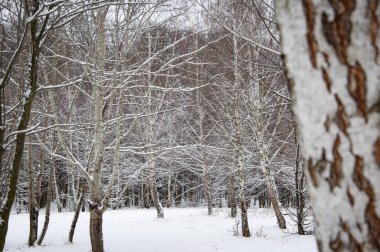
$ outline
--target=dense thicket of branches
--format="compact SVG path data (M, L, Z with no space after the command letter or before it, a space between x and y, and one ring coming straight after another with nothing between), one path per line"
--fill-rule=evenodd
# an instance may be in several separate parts
M34 45L40 51L35 60L36 83L35 94L28 126L20 132L26 135L20 166L14 211L31 211L31 231L38 217L38 209L53 204L54 209L79 212L81 208L91 211L91 238L93 251L103 251L101 231L102 214L107 208L136 207L156 207L158 217L164 217L164 206L208 206L208 212L212 215L212 208L229 206L234 217L237 207L241 208L243 225L245 208L273 206L281 229L286 226L283 214L288 212L298 226L298 232L303 234L308 213L308 201L289 94L280 51L279 37L272 7L265 1L202 1L195 7L167 1L79 1L82 5L76 7L77 1L49 1L36 0L15 2L1 1L0 31L1 123L0 133L1 148L0 195L3 209L9 189L10 180L14 174L14 157L17 146L18 127L26 97L30 94L28 75ZM40 26L36 28L43 35L37 43L29 31L33 22L25 7L32 1L35 5L33 18ZM38 235L30 233L29 245L33 245ZM249 230L242 230L243 236L249 236ZM54 16L46 21L47 12ZM183 21L190 12L190 21Z

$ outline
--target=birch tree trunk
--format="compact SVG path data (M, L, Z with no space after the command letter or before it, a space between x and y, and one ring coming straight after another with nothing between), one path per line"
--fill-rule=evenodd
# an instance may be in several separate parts
M251 236L249 228L248 219L245 196L245 168L243 163L242 154L241 131L240 106L240 96L239 92L240 82L240 78L241 78L238 66L238 44L237 37L233 34L234 64L234 117L235 133L235 137L236 159L239 176L239 199L240 203L241 215L242 235L245 237L249 237Z
M315 218L318 247L320 251L380 251L380 95L380 68L379 49L380 39L379 26L380 6L379 1L317 1L313 0L293 1L278 0L276 4L278 21L280 25L285 61L294 99L294 109L297 119L303 149L302 153L306 162L308 179L311 189L311 202Z
M208 168L206 164L205 155L205 153L203 153L203 176L204 190L207 203L208 213L208 215L212 215L212 201L211 197L209 179Z
M202 89L197 89L196 92L197 109L197 113L199 118L199 131L198 142L200 146L201 146L199 150L201 154L203 178L204 192L205 197L207 203L208 215L212 215L212 200L210 191L209 170L207 163L206 153L204 144L205 144L204 124L206 113L203 100L204 98ZM200 78L199 73L199 66L196 66L195 74L196 76L196 87L200 86L199 82ZM199 38L197 35L195 40L196 46L196 50L199 50ZM196 62L198 62L198 54L196 57Z
M56 175L56 164L54 158L52 161L52 166L54 171L53 173L53 177L54 191L56 196L56 200L57 208L58 212L62 212L62 206L60 198L59 190Z
M277 195L277 188L275 182L275 180L270 168L269 147L273 139L273 136L270 136L269 140L265 144L265 136L264 138L265 130L264 125L265 120L262 111L263 106L262 97L260 93L260 88L259 81L255 81L251 84L252 88L253 97L252 107L253 117L255 121L256 126L256 130L255 134L257 147L259 151L260 164L269 197L274 211L277 219L278 224L281 229L286 229L286 222L284 217L281 211L279 201ZM249 70L250 76L254 76L256 80L260 80L258 72L257 66L251 63L249 66ZM253 54L252 50L249 50L249 54L250 62L253 62ZM279 125L276 124L273 134L275 133ZM257 57L261 57L258 54ZM278 124L280 121L278 119Z
M151 197L157 211L157 218L164 218L164 213L162 205L160 201L157 189L156 175L156 171L155 166L156 166L155 161L155 157L154 159L153 155L150 155L149 160L149 179L148 177L149 183L149 188Z
M101 187L102 169L103 165L104 145L103 141L104 134L103 115L105 104L104 98L105 94L103 86L104 78L105 63L106 43L105 24L107 13L109 8L107 7L99 9L97 13L98 22L97 43L95 50L95 61L98 71L95 77L94 82L95 113L94 144L94 163L92 171L92 180L89 184L90 192L90 200L89 204L90 212L90 237L92 249L93 252L103 252L104 250L102 228L103 207L107 207L102 205Z
M81 191L78 200L75 207L75 212L70 229L68 241L71 243L73 242L73 239L76 226L79 216L80 212L84 199L86 192L87 185L86 185L85 181L82 182Z
M168 180L167 195L167 206L169 209L172 205L172 201L171 186L171 176L169 173Z
M47 199L45 213L45 218L44 225L37 243L39 245L41 245L44 238L46 234L50 219L50 211L52 198L53 190L53 177L54 171L53 162L54 162L52 159L52 167L50 167L49 179L48 184L47 195Z
M28 137L29 141L28 150L28 174L29 188L28 192L29 204L29 231L28 244L29 246L33 246L35 241L37 240L38 226L39 207L36 201L35 187L34 180L34 171L33 152L31 143L32 139L31 137Z
M152 154L148 154L148 167L149 171L148 178L150 194L153 202L157 211L157 218L164 218L164 211L158 195L156 176L156 157ZM154 128L156 125L156 119L154 115L150 115L148 118L148 130L147 134L148 140L148 144L149 146L154 144ZM148 89L149 87L148 94L148 111L152 112L152 88L151 89L152 83L152 60L150 60L148 64ZM148 57L152 59L152 36L150 30L148 33Z
M237 216L237 209L235 193L235 176L233 170L228 174L228 206L231 210L230 215L232 218Z
M202 159L203 182L204 186L204 192L207 204L208 211L208 215L212 215L212 202L210 190L209 171L209 169L207 163L205 148L206 147L202 146L200 148ZM200 90L197 90L197 103L199 119L199 144L204 146L204 134L203 125L205 114L205 112L202 105L202 95L200 94Z

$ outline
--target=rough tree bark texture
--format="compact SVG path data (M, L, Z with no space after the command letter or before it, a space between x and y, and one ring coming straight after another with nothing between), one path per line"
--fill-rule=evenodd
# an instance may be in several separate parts
M104 250L103 240L102 227L102 222L103 212L98 210L97 205L93 208L90 204L90 237L92 249L92 252L103 252Z
M311 191L311 202L315 217L318 246L320 251L380 251L380 68L380 58L379 53L380 39L379 24L380 9L378 0L361 1L357 0L314 0L292 1L277 0L276 5L277 16L280 26L284 54L294 99L294 110L296 114Z

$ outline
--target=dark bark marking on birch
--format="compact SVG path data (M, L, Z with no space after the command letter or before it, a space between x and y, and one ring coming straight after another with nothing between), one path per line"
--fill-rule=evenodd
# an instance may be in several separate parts
M330 94L331 92L332 81L327 71L323 66L322 69L322 76L325 82L327 89L329 92Z
M363 116L366 122L368 121L368 114L366 98L366 92L367 94L366 85L366 75L363 69L360 64L361 63L356 62L356 64L351 66L349 66L348 79L348 88L349 92L352 97L356 102L357 106L357 108L361 116Z
M378 63L379 49L376 42L377 38L377 34L379 29L379 22L378 18L376 14L376 11L379 5L380 0L368 0L368 12L370 16L370 29L371 43L375 51L375 54L374 61Z
M319 187L318 174L319 172L321 174L326 168L328 164L328 163L326 159L326 151L327 150L323 149L321 159L316 162L314 166L313 163L313 161L311 157L309 158L307 168L308 166L309 173L314 187Z
M328 67L330 67L330 63L328 54L324 52L322 52L322 54L326 63Z
M380 137L378 137L374 145L374 154L376 161L380 167Z
M335 15L334 20L330 22L327 14L325 13L322 14L322 25L325 37L328 43L333 47L338 58L343 64L348 64L348 53L347 53L350 42L350 36L352 28L350 17L355 8L355 0L328 0L333 9Z
M330 189L333 190L333 188L340 185L340 182L342 178L342 157L340 153L339 152L339 147L341 142L340 139L339 134L337 134L333 146L333 155L334 159L331 165L330 173L330 177L328 181L330 185Z
M324 120L324 125L326 132L330 132L330 128L331 122L330 118L327 114L325 121Z
M349 251L356 252L363 252L363 250L362 246L355 238L352 234L348 225L344 222L342 222L341 225L343 230L347 233L349 240L349 245L348 243Z
M329 245L332 251L341 251L342 247L341 233L339 231L335 239L331 241Z
M315 18L314 6L313 5L312 0L303 0L303 9L304 9L307 26L307 41L309 46L310 58L312 64L314 68L317 68L317 60L318 44L314 34Z
M311 179L312 182L314 187L318 187L319 184L317 176L315 166L314 168L312 158L309 158L308 163L308 168Z
M347 195L351 206L353 206L355 203L355 201L353 196L348 187L346 193Z
M347 114L345 110L345 107L340 98L337 94L335 94L335 98L338 106L337 117L336 116L338 126L346 136L348 136L347 129L349 125L349 122Z
M380 219L376 212L376 195L374 190L369 180L365 177L364 172L364 158L356 154L355 159L355 164L353 178L354 182L360 190L365 192L368 197L368 201L367 206L365 212L365 217L368 227L368 242L376 249L380 250Z

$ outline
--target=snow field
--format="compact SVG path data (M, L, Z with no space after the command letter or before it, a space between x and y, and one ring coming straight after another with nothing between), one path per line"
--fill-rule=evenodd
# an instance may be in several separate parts
M314 235L302 236L290 233L296 230L287 222L288 228L285 232L278 228L275 217L271 209L249 209L249 224L252 236L248 238L234 235L233 228L236 224L236 219L228 217L229 209L214 209L214 216L207 216L207 208L177 208L165 209L165 219L157 219L155 208L149 209L134 209L110 210L105 212L103 220L103 233L105 250L111 252L137 251L142 252L209 252L213 251L228 252L260 251L265 252L312 252L317 251ZM89 232L89 212L81 213L78 221L73 244L67 244L68 235L74 212L69 212L63 213L52 213L48 230L43 245L29 248L27 244L29 222L27 213L11 215L9 229L6 244L6 251L17 251L34 252L45 251L62 252L66 251L75 252L91 251ZM43 226L44 214L41 210L39 228Z

